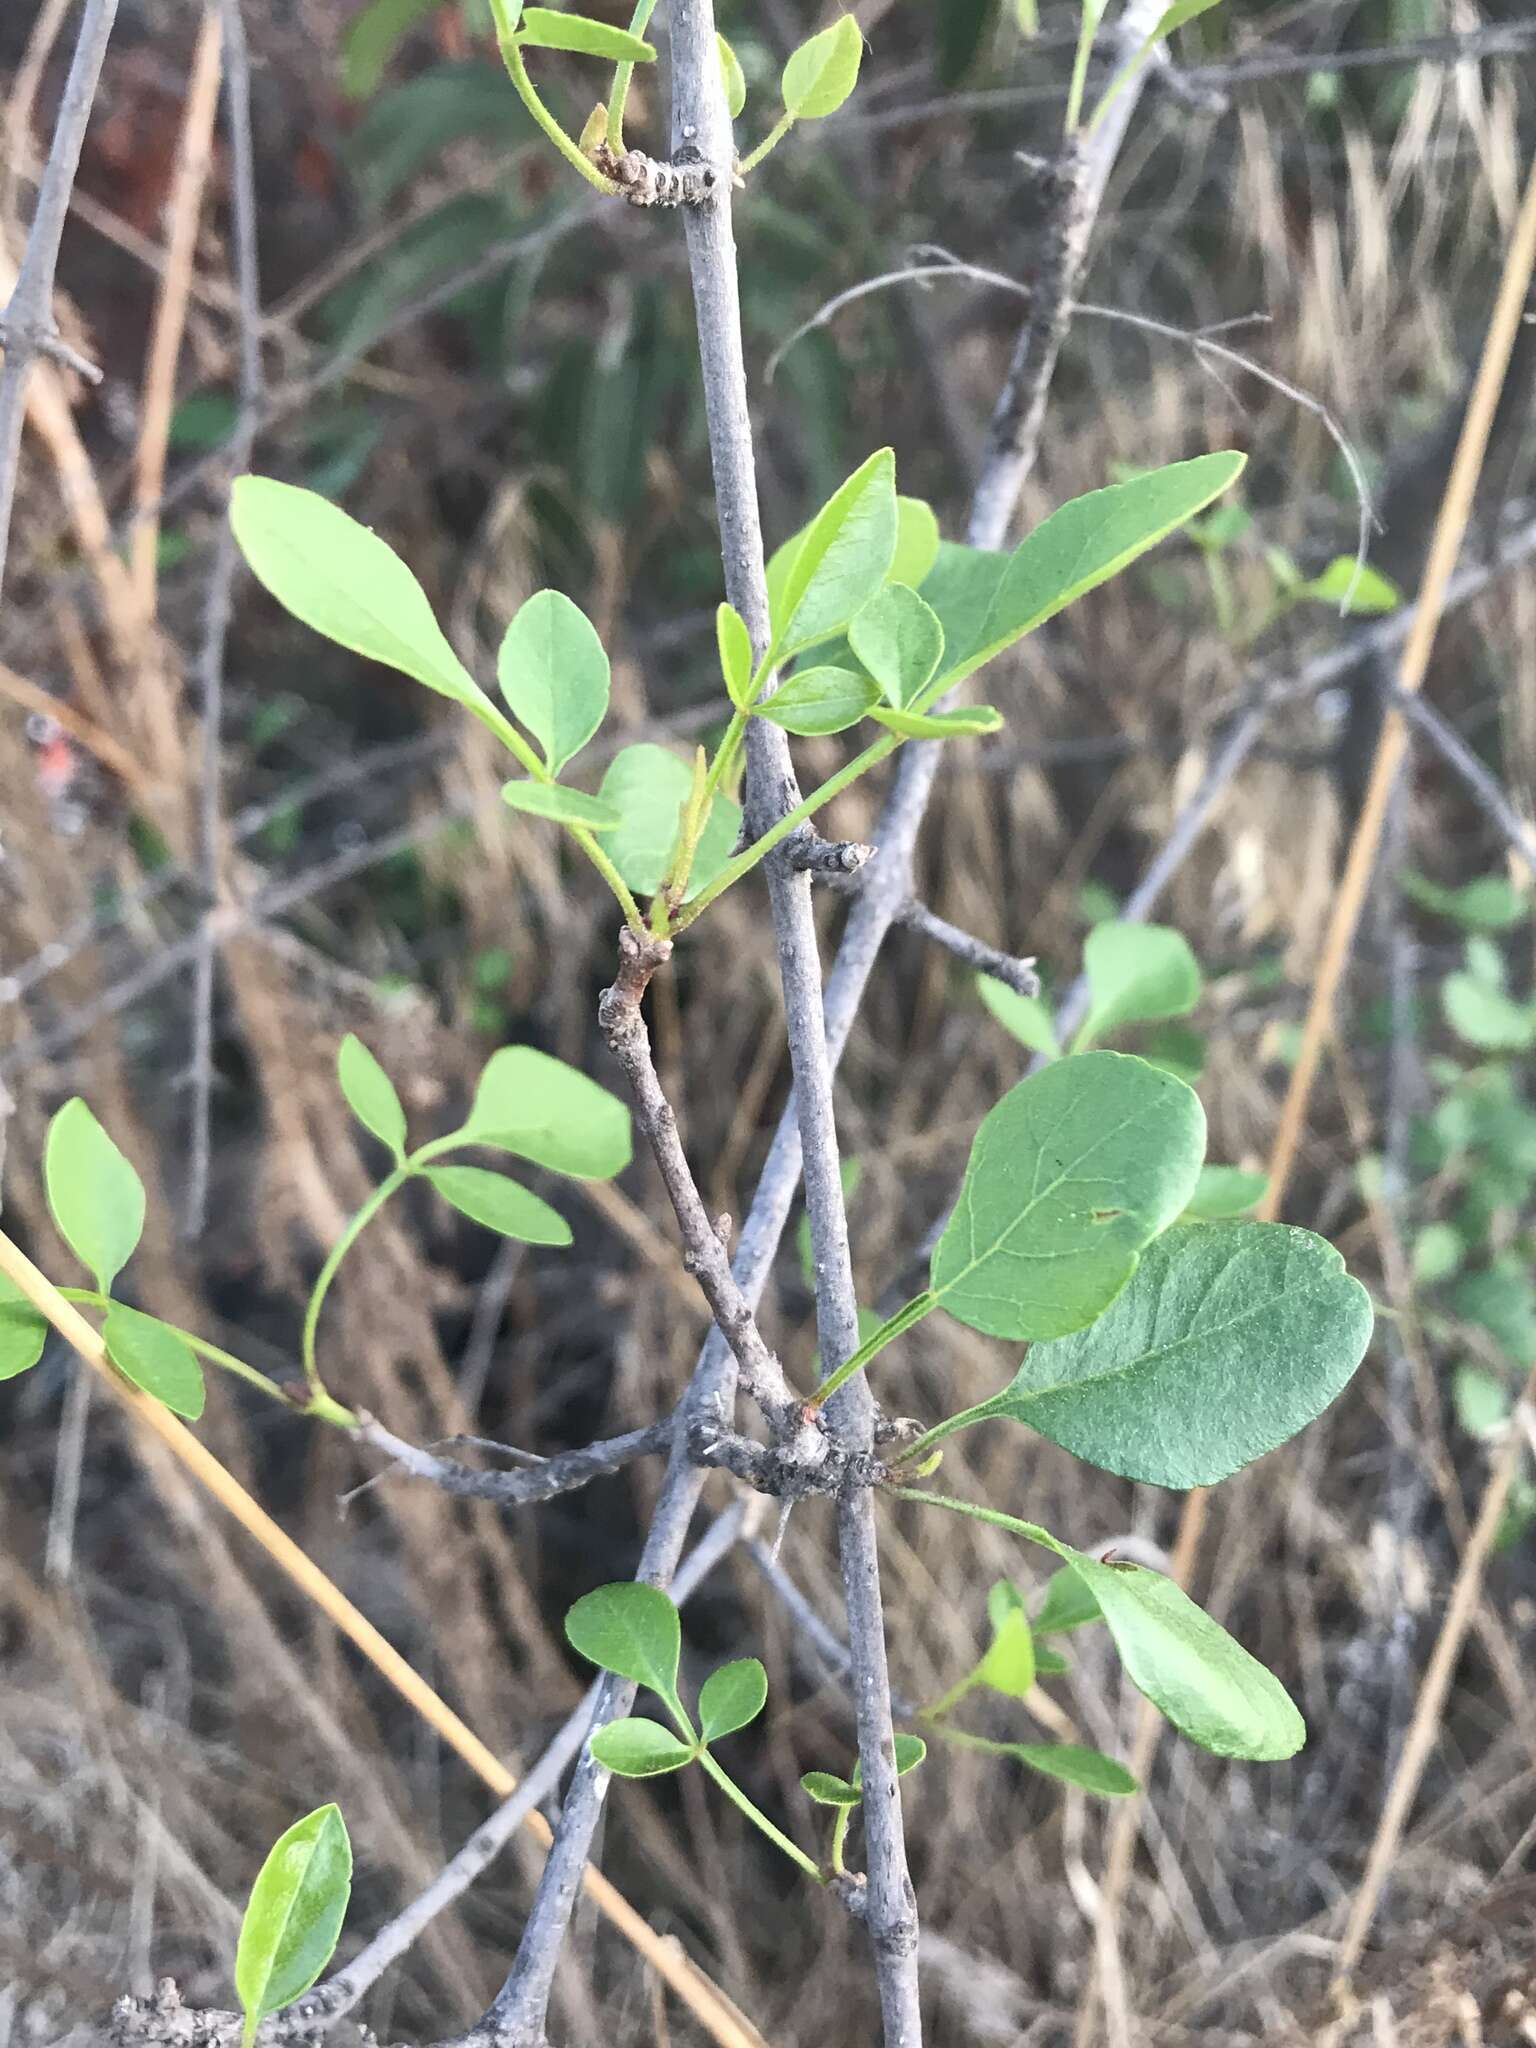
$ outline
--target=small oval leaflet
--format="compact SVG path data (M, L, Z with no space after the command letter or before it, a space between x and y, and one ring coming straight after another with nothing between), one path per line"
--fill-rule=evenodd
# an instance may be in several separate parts
M494 1053L482 1072L468 1119L460 1131L465 1141L506 1150L562 1174L588 1179L610 1179L628 1165L632 1154L631 1116L625 1103L577 1069L531 1046L511 1046Z
M599 1588L576 1602L566 1615L565 1632L572 1646L592 1664L650 1688L670 1705L677 1700L676 1684L681 1644L679 1613L670 1598L657 1588L638 1582L622 1582Z
M614 832L624 821L616 809L595 797L559 784L514 778L502 786L501 797L511 809L596 833Z
M596 1760L615 1775L633 1778L648 1778L673 1772L693 1761L696 1751L663 1725L645 1717L626 1717L610 1722L593 1734L589 1748Z
M560 591L546 589L535 593L521 605L506 632L498 656L498 681L506 706L539 743L550 773L556 777L597 732L607 711L610 693L610 662L593 625L577 605Z
M755 706L757 714L796 736L824 736L839 733L858 723L880 700L877 684L856 673L839 667L823 666L797 672L785 681L773 695Z
M107 1313L101 1334L111 1362L136 1386L188 1420L199 1420L205 1404L205 1383L196 1355L181 1335L153 1317L116 1302Z
M706 1679L699 1693L700 1731L707 1744L745 1727L761 1713L767 1699L767 1677L763 1666L757 1658L746 1658L721 1666Z
M641 63L655 61L655 48L629 32L589 18L539 6L526 6L522 10L516 40L530 46L587 55L622 63Z
M790 57L782 74L782 96L786 110L798 119L824 118L837 110L851 94L857 82L863 51L863 39L855 17L844 13L833 25L808 39Z
M296 2000L312 1987L332 1957L344 1922L351 1884L353 1854L340 1810L330 1803L293 1824L271 1849L253 1888L242 1923L235 1966L236 1989L245 2013L244 2044L248 2048L261 2021Z
M66 1102L50 1122L45 1149L44 1173L50 1211L67 1245L97 1279L100 1290L106 1294L139 1242L145 1220L145 1193L140 1177L83 1100L77 1096Z
M47 1340L48 1324L4 1274L0 1274L0 1380L13 1378L34 1366L42 1355Z
M467 1165L423 1168L423 1174L441 1196L469 1219L506 1237L527 1243L560 1247L570 1246L572 1239L571 1227L556 1210L506 1175Z
M345 1099L360 1123L392 1151L398 1163L403 1156L407 1128L404 1111L392 1081L369 1048L351 1032L344 1037L338 1051L338 1081Z

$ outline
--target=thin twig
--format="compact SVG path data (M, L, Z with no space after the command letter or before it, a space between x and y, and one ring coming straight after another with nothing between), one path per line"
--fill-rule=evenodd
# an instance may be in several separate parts
M512 1508L537 1504L578 1489L618 1471L638 1459L669 1450L675 1428L671 1416L649 1426L538 1460L533 1465L514 1470L478 1470L401 1440L370 1416L360 1415L355 1440L385 1454L396 1468L456 1497L481 1499Z
M1508 843L1532 873L1536 875L1536 837L1514 807L1503 787L1469 746L1428 702L1416 692L1395 691L1389 701L1432 745L1486 810Z
M910 897L897 913L895 922L919 932L943 947L969 967L995 978L1021 996L1037 996L1041 990L1034 959L1013 956L989 945L937 915L927 905Z

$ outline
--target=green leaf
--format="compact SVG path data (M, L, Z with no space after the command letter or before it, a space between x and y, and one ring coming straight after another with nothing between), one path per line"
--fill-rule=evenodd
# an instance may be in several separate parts
M1002 1695L1021 1700L1027 1697L1035 1684L1036 1662L1033 1635L1027 1618L1021 1609L1013 1608L995 1622L993 1641L977 1667L975 1681Z
M867 678L846 669L824 666L800 671L790 677L767 699L757 704L756 713L788 732L801 736L818 736L838 733L858 723L879 700L879 688Z
M1250 1210L1263 1198L1269 1186L1268 1175L1246 1171L1229 1166L1207 1164L1203 1166L1193 1195L1185 1211L1183 1221L1218 1221L1235 1219Z
M991 975L978 972L975 983L983 1004L1008 1031L1029 1049L1050 1060L1060 1057L1061 1050L1048 1007L1040 998L1022 996Z
M702 1737L707 1745L746 1726L761 1713L767 1699L767 1678L763 1665L755 1657L724 1664L706 1679L700 1691L698 1705Z
M113 1363L134 1385L186 1419L196 1421L203 1412L206 1397L203 1373L195 1353L179 1333L153 1317L115 1302L107 1312L102 1331L103 1343Z
M561 785L514 779L502 786L502 800L515 810L595 832L613 832L624 823L617 810L597 798Z
M276 1842L257 1877L240 1929L235 1968L236 1989L247 2017L247 2038L257 2022L300 1998L317 1980L334 1953L345 1916L351 1885L353 1855L340 1809L329 1803L294 1824Z
M393 1083L369 1048L350 1032L342 1039L337 1058L338 1078L343 1095L357 1120L390 1150L398 1163L403 1160L407 1128L405 1114Z
M1170 1021L1154 1026L1143 1038L1139 1048L1140 1053L1148 1062L1193 1085L1200 1079L1205 1067L1208 1048L1203 1034L1177 1022Z
M1071 1567L1062 1567L1048 1581L1040 1607L1034 1618L1033 1627L1037 1636L1066 1633L1101 1619L1099 1605L1091 1590Z
M737 708L745 708L754 672L753 653L749 630L738 612L729 603L722 603L716 611L717 642L722 673L730 699Z
M50 1122L46 1140L44 1168L49 1207L56 1225L72 1252L93 1274L105 1294L139 1242L145 1220L145 1193L140 1177L81 1098L68 1100Z
M862 1794L847 1781L833 1774L818 1771L804 1773L800 1780L801 1787L811 1799L821 1804L837 1807L854 1807L860 1804Z
M669 1705L677 1703L677 1677L680 1658L680 1623L677 1608L665 1593L641 1582L620 1582L596 1589L576 1602L566 1615L565 1632L572 1646L593 1665L650 1688Z
M350 22L342 38L343 90L350 99L368 99L379 88L391 56L413 27L436 9L440 0L372 0Z
M911 586L891 581L875 594L850 623L849 640L855 654L872 676L889 704L899 710L910 703L936 672L944 651L943 627L933 611Z
M235 537L256 579L297 619L336 643L406 674L437 692L465 704L483 703L483 694L449 644L416 577L384 541L318 494L266 478L245 475L234 483L230 516Z
M1500 1433L1513 1405L1510 1389L1495 1376L1476 1367L1462 1366L1456 1369L1452 1378L1452 1397L1457 1419L1462 1428L1479 1439L1490 1440Z
M1148 45L1154 45L1168 38L1181 26L1207 12L1218 4L1218 0L1175 0L1155 26Z
M529 46L590 55L613 62L634 63L654 61L655 48L631 33L588 18L537 6L528 6L523 8L516 39Z
M1374 1323L1370 1299L1330 1244L1302 1229L1271 1223L1182 1225L1148 1246L1133 1277L1092 1329L1033 1346L1007 1390L939 1427L936 1436L990 1417L1008 1417L1035 1429L1085 1461L1124 1477L1178 1489L1217 1483L1297 1434L1338 1396L1362 1359Z
M1074 1744L1038 1744L1006 1743L987 1746L997 1753L1007 1755L1040 1773L1098 1796L1121 1797L1135 1793L1138 1788L1136 1779L1119 1763L1094 1750Z
M579 1070L530 1046L511 1046L494 1053L480 1076L470 1115L460 1134L465 1141L496 1147L571 1177L599 1180L610 1179L628 1165L632 1154L631 1119L626 1105Z
M1353 556L1339 556L1334 559L1322 573L1302 587L1302 594L1318 601L1339 605L1349 596L1348 610L1350 614L1385 614L1397 609L1404 602L1401 590L1387 577L1367 566L1358 566Z
M561 592L547 589L535 593L521 605L507 630L498 657L498 680L503 698L514 715L538 741L550 772L557 776L596 733L607 711L610 691L610 663L594 628L580 608Z
M797 542L792 541L774 614L777 656L784 659L847 628L853 618L884 583L894 557L898 528L893 450L879 449L840 487Z
M7 1277L0 1273L0 1381L16 1377L37 1363L45 1347L49 1325Z
M1090 1008L1074 1044L1077 1051L1130 1023L1158 1021L1188 1014L1199 1001L1202 984L1199 966L1182 934L1170 928L1113 921L1098 924L1089 932L1084 949L1084 965L1090 992Z
M1526 899L1505 876L1481 876L1457 888L1447 889L1418 874L1407 872L1402 877L1402 889L1424 908L1447 917L1465 928L1495 930L1509 929L1521 923L1528 914Z
M896 1776L901 1777L907 1775L924 1761L927 1753L927 1743L922 1737L898 1733L893 1738L893 1747ZM862 1792L861 1765L856 1762L852 1774L851 1785L856 1792Z
M1047 1647L1037 1643L1036 1650L1036 1663L1037 1677L1060 1675L1070 1670L1070 1664L1066 1657Z
M1441 987L1442 1006L1449 1025L1467 1042L1486 1051L1522 1052L1536 1045L1536 1012L1472 973L1460 972L1447 976Z
M469 1219L506 1237L527 1243L563 1247L572 1244L571 1226L551 1206L505 1175L475 1167L449 1166L422 1168L424 1176L444 1199Z
M877 706L870 714L873 719L905 738L936 741L984 736L997 732L1005 724L1002 715L994 706L967 707L944 713L920 713Z
M919 589L937 559L940 545L940 533L937 518L930 506L920 499L899 495L897 499L898 527L896 549L889 572L890 581Z
M723 35L717 34L716 39L728 112L733 121L739 117L744 108L747 96L747 83L739 61L731 45Z
M1057 1338L1090 1323L1107 1307L1134 1272L1140 1250L1184 1209L1195 1186L1205 1142L1205 1118L1198 1100L1186 1086L1129 1055L1090 1053L1063 1059L1021 1082L989 1113L976 1135L957 1207L932 1257L930 1288L953 1316L986 1334L1015 1339Z
M781 87L784 106L796 119L821 119L836 111L852 93L857 81L864 47L862 34L854 17L845 13L832 26L808 39L790 56L782 75Z
M594 1733L589 1746L597 1761L615 1775L631 1778L649 1778L676 1771L694 1760L696 1750L658 1722L642 1717L616 1719Z
M939 695L1090 590L1108 580L1230 487L1245 465L1242 454L1219 453L1172 465L1071 501L1049 517L1009 557L966 548L943 548L922 593L939 615L946 634L946 658L939 680L928 688Z
M679 836L682 809L692 791L692 769L669 749L645 742L621 750L610 763L599 792L603 802L619 813L622 822L608 838L605 849L625 882L639 894L655 893L665 880ZM741 810L731 799L717 794L694 861L688 897L695 895L727 865L740 828Z
M1433 1285L1450 1277L1462 1264L1467 1249L1461 1235L1450 1223L1439 1221L1424 1225L1415 1235L1411 1261L1414 1279L1423 1285Z

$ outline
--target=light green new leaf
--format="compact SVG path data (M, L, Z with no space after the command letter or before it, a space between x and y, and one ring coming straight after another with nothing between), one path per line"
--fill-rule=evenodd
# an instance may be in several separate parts
M1021 1700L1027 1697L1035 1684L1036 1660L1032 1630L1021 1608L1013 1608L994 1620L994 1638L976 1670L976 1682L1002 1695Z
M181 1335L153 1317L115 1302L107 1312L102 1331L103 1343L112 1362L135 1385L184 1418L195 1421L201 1416L205 1403L204 1377L195 1353Z
M1465 928L1496 930L1511 928L1521 923L1529 913L1526 897L1503 875L1480 876L1457 888L1445 888L1410 870L1401 877L1403 890L1426 909L1448 917Z
M995 1745L997 1752L1011 1756L1028 1767L1067 1784L1102 1797L1127 1797L1138 1789L1137 1781L1121 1764L1097 1751L1075 1744L1032 1744L1010 1743Z
M945 690L1128 565L1230 487L1245 465L1243 455L1223 452L1178 463L1070 501L1038 526L1010 557L961 547L944 547L922 593L938 613L946 634L946 657L935 691Z
M899 495L897 499L898 528L896 549L889 572L890 581L919 589L938 558L941 538L937 517L926 501Z
M1536 1009L1518 1002L1482 978L1467 972L1457 972L1447 977L1441 987L1442 1006L1448 1022L1461 1038L1486 1051L1521 1052L1536 1046Z
M261 2020L295 2001L311 1988L333 1956L346 1913L352 1878L352 1852L340 1809L330 1803L297 1822L282 1835L271 1850L254 1885L241 1926L235 1966L235 1986L246 2016L245 2041L249 2045Z
M616 1775L631 1778L649 1778L676 1771L695 1759L696 1751L664 1726L643 1716L613 1720L591 1736L590 1749L597 1762Z
M936 615L914 588L892 581L875 594L849 624L849 643L892 707L902 709L912 701L937 671L944 652L943 628Z
M574 1178L609 1180L627 1166L632 1155L631 1119L627 1105L579 1070L531 1046L511 1046L494 1053L481 1074L469 1117L460 1134L465 1141L502 1149Z
M334 642L406 674L439 693L463 703L481 704L484 695L451 648L416 577L382 539L318 494L270 479L246 475L234 483L230 517L235 537L255 577L293 616Z
M1148 45L1155 45L1171 36L1178 28L1208 11L1218 4L1220 0L1175 0L1155 26Z
M506 1237L530 1244L564 1247L572 1243L571 1227L556 1210L509 1177L480 1168L464 1166L423 1168L424 1176L445 1200L473 1221Z
M838 1807L857 1807L861 1802L861 1793L848 1781L833 1774L819 1771L804 1773L800 1780L801 1787L812 1800L820 1804Z
M514 779L503 785L501 792L503 801L514 810L595 832L612 832L620 827L623 820L614 808L594 797L561 785Z
M1037 1636L1070 1632L1102 1618L1097 1600L1079 1575L1067 1566L1051 1575L1032 1625Z
M79 1260L92 1272L105 1294L139 1242L145 1219L145 1190L139 1176L81 1098L68 1100L50 1122L45 1146L44 1175L50 1211L61 1235Z
M698 1705L701 1732L704 1742L709 1743L745 1727L761 1713L767 1699L767 1679L763 1665L756 1658L747 1658L724 1665L711 1674L700 1689Z
M753 653L749 629L739 613L729 603L723 603L716 609L717 642L722 675L732 703L741 709L745 706L754 671Z
M728 112L733 121L742 114L747 96L747 83L739 61L733 48L724 36L717 34L716 39Z
M771 696L756 705L757 714L796 736L821 736L839 733L858 723L879 702L880 690L869 678L839 667L822 666L800 671L788 678Z
M874 720L907 739L938 741L985 736L999 731L1004 723L1001 713L992 706L969 706L945 713L920 713L877 705L869 713Z
M605 849L627 885L641 894L655 893L666 878L680 833L681 814L694 786L691 766L666 748L647 742L622 749L608 766L600 790L601 801L620 814L621 824L605 840ZM731 799L717 794L696 853L688 893L690 899L727 865L740 828L741 810Z
M1217 1221L1232 1220L1247 1213L1263 1198L1269 1184L1267 1175L1227 1166L1209 1164L1202 1167L1195 1191L1185 1211L1183 1221Z
M845 13L833 25L808 39L790 56L782 75L781 87L784 106L797 119L824 118L837 110L854 91L864 48L862 35L854 17Z
M879 449L840 487L797 542L788 543L774 615L776 656L783 659L843 631L885 581L894 557L898 528L893 450Z
M518 609L503 639L498 658L498 682L508 708L539 743L551 773L557 776L594 735L606 714L610 692L610 664L594 627L579 607L558 590L537 591Z
M983 1004L1007 1030L1030 1050L1052 1060L1060 1057L1061 1051L1048 1007L1040 998L1022 996L989 974L977 973L976 985Z
M49 1325L8 1278L0 1273L0 1381L16 1377L36 1364L45 1347Z
M1348 597L1348 611L1352 614L1383 614L1397 609L1403 602L1402 592L1390 579L1367 566L1359 566L1353 556L1339 556L1318 576L1303 586L1304 595L1322 602L1341 604Z
M1080 1050L1128 1024L1157 1021L1187 1015L1199 1002L1202 986L1200 967L1182 934L1171 928L1106 920L1089 932L1084 949L1084 965L1090 992L1090 1007L1073 1047Z
M974 1141L959 1201L932 1258L930 1288L951 1315L988 1335L1031 1340L1063 1336L1094 1321L1128 1282L1142 1248L1182 1211L1194 1190L1205 1144L1205 1118L1198 1099L1184 1084L1132 1056L1091 1052L1063 1059L1017 1084L985 1118Z
M359 1122L391 1151L398 1162L402 1160L407 1130L404 1110L392 1081L368 1047L351 1032L344 1037L339 1048L337 1063L339 1083L346 1101Z
M1008 1389L938 1427L935 1439L980 1420L1003 1416L1026 1424L1086 1461L1124 1477L1178 1489L1217 1483L1300 1432L1336 1398L1356 1370L1372 1332L1371 1300L1330 1244L1306 1231L1274 1223L1182 1225L1148 1246L1132 1279L1091 1329L1032 1347Z
M656 54L654 47L631 33L588 18L538 6L523 7L517 40L530 46L589 55L620 63L653 62Z
M572 1646L593 1665L649 1687L669 1705L677 1703L677 1678L680 1655L680 1620L674 1603L660 1589L638 1582L620 1582L596 1589L576 1602L566 1615L565 1632Z

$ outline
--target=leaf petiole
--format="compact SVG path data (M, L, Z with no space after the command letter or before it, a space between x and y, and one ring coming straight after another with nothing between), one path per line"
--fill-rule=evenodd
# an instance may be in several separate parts
M826 1884L826 1877L822 1869L765 1815L753 1803L717 1762L708 1749L701 1749L698 1759L705 1771L746 1817L800 1869L820 1886Z

